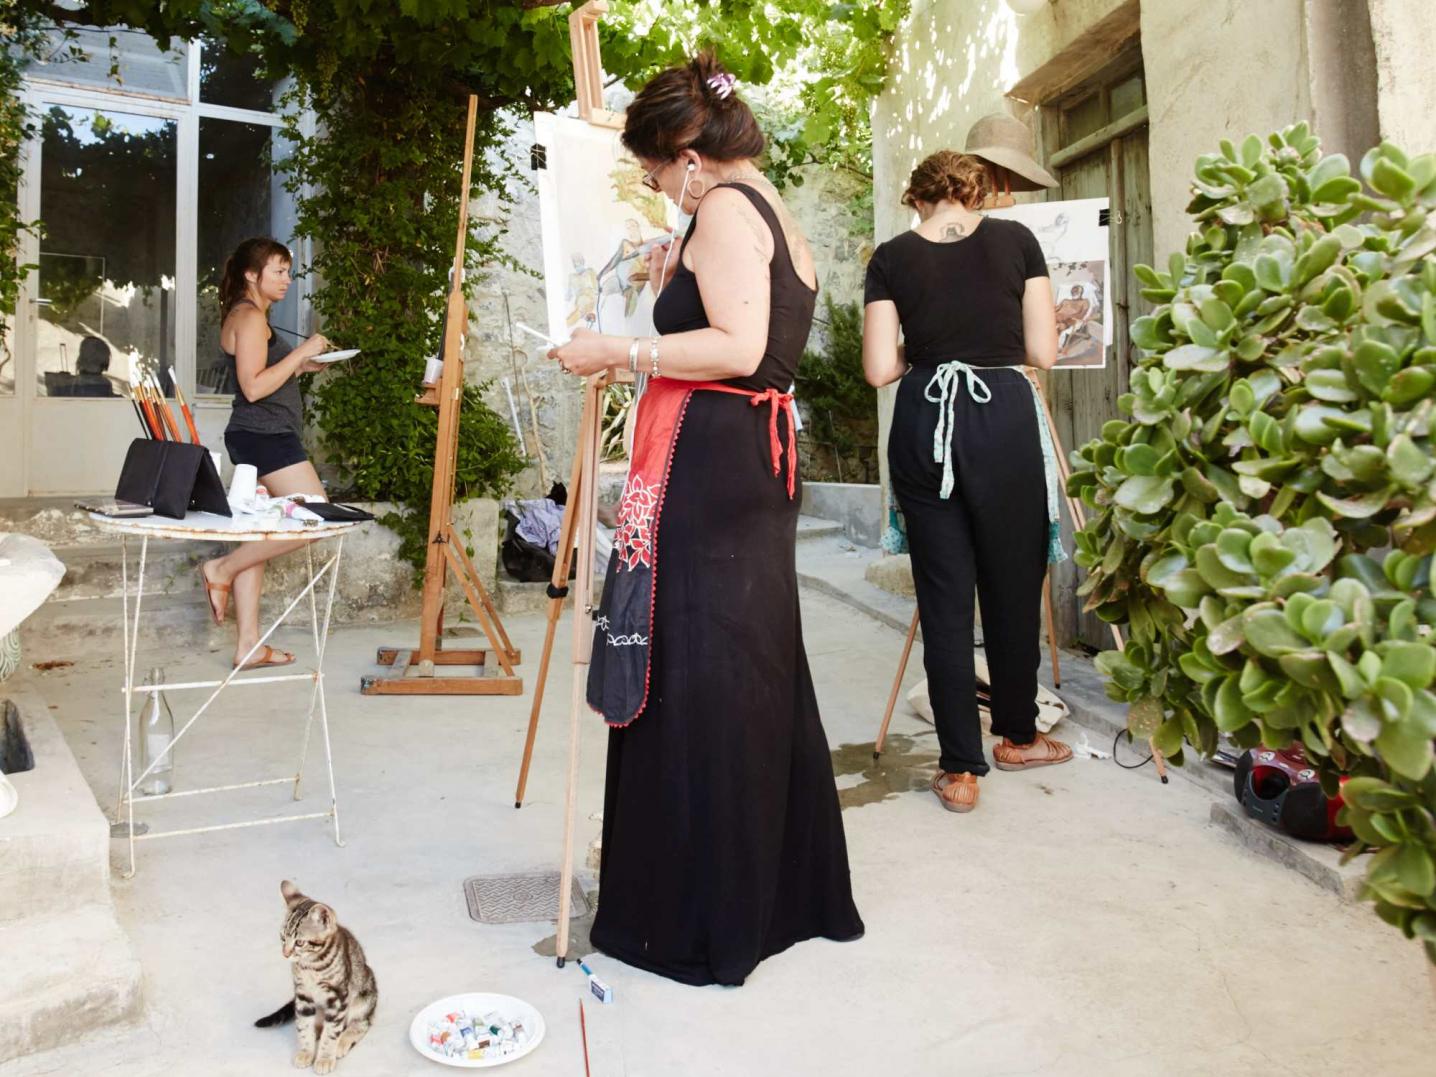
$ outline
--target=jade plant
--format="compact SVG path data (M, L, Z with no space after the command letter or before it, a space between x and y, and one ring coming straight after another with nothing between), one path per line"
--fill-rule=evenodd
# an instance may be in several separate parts
M1254 136L1198 158L1190 212L1198 227L1164 272L1144 265L1135 270L1153 310L1130 327L1138 354L1118 417L1076 453L1069 487L1093 512L1076 542L1088 610L1129 630L1127 647L1098 656L1110 696L1129 705L1129 729L1180 763L1186 748L1209 755L1223 733L1241 747L1303 745L1329 794L1343 793L1343 819L1357 836L1347 855L1369 851L1365 891L1382 918L1423 943L1436 962L1436 690L1436 599L1430 572L1436 541L1436 459L1433 455L1436 369L1436 155L1411 157L1387 142L1365 154L1355 176L1344 155L1321 156L1318 139L1301 123L1263 141Z

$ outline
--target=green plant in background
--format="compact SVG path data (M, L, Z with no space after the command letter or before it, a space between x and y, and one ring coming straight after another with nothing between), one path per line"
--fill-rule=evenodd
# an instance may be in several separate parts
M364 351L363 359L319 378L314 393L323 450L356 495L400 503L399 515L388 520L422 561L433 448L434 414L412 403L424 358L438 348L445 278L453 250L464 100L471 92L480 98L474 191L498 191L502 205L521 163L503 159L507 118L565 104L574 98L567 21L570 5L559 0L472 4L425 0L378 6L367 0L80 0L60 6L48 0L0 0L0 25L34 27L49 24L133 27L161 40L205 38L261 60L266 74L295 78L295 103L313 108L318 135L290 127L299 148L288 173L299 197L299 234L315 238L314 303L326 336ZM635 87L657 69L711 46L745 84L763 86L785 71L804 125L777 138L774 167L781 179L798 163L815 159L837 169L863 157L869 97L880 89L886 63L884 49L908 2L863 6L807 0L781 5L729 0L680 7L653 0L617 0L600 26L605 70ZM521 463L506 425L483 404L481 387L468 387L460 439L458 497L501 491ZM497 242L505 223L472 218L469 283L481 266L503 264ZM832 64L828 70L808 71L811 63Z
M0 317L6 317L15 310L22 281L35 266L19 262L19 245L24 234L37 228L37 222L24 222L19 215L18 192L20 177L19 151L24 141L32 134L33 126L29 111L18 95L25 63L34 55L41 42L39 35L22 20L16 21L13 0L0 0L0 26L5 29L6 47L0 49ZM0 385L13 384L15 377L13 345L4 322L0 322Z
M1138 266L1145 296L1159 306L1131 326L1141 356L1119 405L1124 414L1076 453L1070 487L1094 512L1077 542L1089 610L1130 627L1130 645L1098 657L1112 697L1130 704L1129 728L1180 762L1184 742L1207 754L1223 732L1241 746L1303 744L1330 795L1346 775L1344 817L1359 838L1351 853L1373 848L1365 889L1382 918L1422 941L1436 962L1436 783L1432 741L1436 734L1436 600L1430 578L1436 544L1436 459L1432 439L1436 367L1436 155L1410 157L1387 142L1367 153L1354 177L1344 156L1320 156L1318 140L1301 123L1263 141L1253 136L1198 159L1191 212L1200 226L1163 272Z
M876 392L862 375L862 309L857 303L837 303L829 296L824 299L826 343L825 351L805 350L798 369L795 394L806 420L799 442L804 475L813 478L835 472L840 481L859 482L875 481L877 442ZM859 474L841 472L841 460L854 458L863 471ZM836 468L830 469L817 449L828 447L833 451Z

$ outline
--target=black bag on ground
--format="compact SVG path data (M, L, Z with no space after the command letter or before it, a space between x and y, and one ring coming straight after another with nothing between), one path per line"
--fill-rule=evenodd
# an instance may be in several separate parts
M228 517L232 515L223 486L208 451L201 445L141 438L133 440L127 452L115 494L117 499L148 506L158 515L181 520L190 509Z
M545 547L529 542L517 533L518 515L505 508L506 530L501 547L501 557L505 570L511 578L523 582L546 582L551 580L556 558Z

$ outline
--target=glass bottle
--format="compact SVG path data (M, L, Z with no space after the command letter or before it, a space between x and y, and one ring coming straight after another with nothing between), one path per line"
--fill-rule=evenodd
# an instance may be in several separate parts
M150 770L138 788L141 793L148 796L164 794L171 791L174 765L173 751L166 752L175 737L174 717L166 698L161 691L145 692L140 718L139 731L141 742L140 773ZM157 667L150 670L146 685L164 684L164 671ZM156 759L160 761L149 769Z

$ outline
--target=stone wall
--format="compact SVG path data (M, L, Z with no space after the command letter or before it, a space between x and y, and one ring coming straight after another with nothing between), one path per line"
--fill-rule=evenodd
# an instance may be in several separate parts
M1192 162L1199 153L1215 151L1220 139L1262 134L1305 119L1323 139L1327 152L1344 152L1354 163L1381 137L1392 139L1414 153L1436 150L1436 69L1429 61L1429 43L1436 34L1436 4L1428 0L1215 0L1057 0L1031 16L1016 16L1003 0L918 0L896 38L889 86L874 106L874 232L880 242L910 226L914 218L897 201L913 164L938 148L961 148L970 123L984 114L1002 110L1034 124L1033 107L1007 94L1038 81L1064 86L1112 56L1102 47L1083 45L1115 22L1138 18L1148 98L1154 252L1158 264L1186 243ZM892 399L890 388L879 395L880 444L885 444Z

